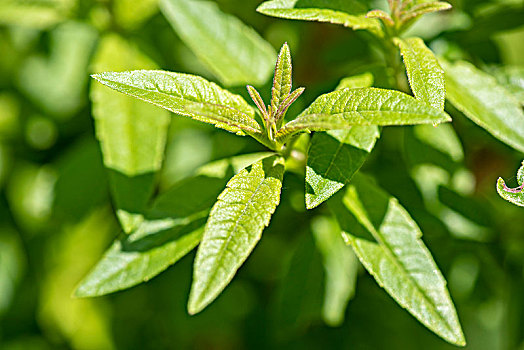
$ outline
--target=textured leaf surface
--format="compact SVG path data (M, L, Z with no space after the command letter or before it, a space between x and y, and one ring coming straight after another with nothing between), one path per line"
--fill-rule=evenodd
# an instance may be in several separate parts
M427 327L450 343L461 345L465 345L464 337L452 302L446 287L446 282L421 239L420 229L396 199L391 197L362 175L356 174L346 192L338 194L331 202L331 207L343 231L346 240L353 248L360 261L381 286L402 306Z
M168 112L145 102L118 93L100 84L91 84L91 97L97 137L101 144L104 162L105 166L111 169L109 177L113 196L117 209L119 219L125 231L130 232L142 214L152 193L155 180L155 173L161 168L170 118ZM153 68L154 64L145 56L117 35L110 35L102 38L94 60L94 70L98 71L136 69L141 67Z
M405 65L411 88L416 98L424 102L437 109L444 110L445 94L445 83L444 72L440 66L437 59L431 50L427 48L422 39L418 38L410 38L406 39L397 39L396 42L400 49Z
M344 186L361 166L373 148L380 133L377 126L355 126L348 130L334 130L326 132L318 132L313 135L308 151L306 170L306 208L311 209L321 204ZM368 73L342 79L336 90L348 88L360 88L372 86L373 76Z
M515 188L508 188L505 182L502 178L498 178L497 185L497 191L501 197L514 204L519 206L524 207L524 160L522 164L517 173L517 180L519 187Z
M419 101L412 97L398 91L373 88L363 88L359 89L344 89L321 95L304 111L295 119L287 123L277 134L278 138L283 139L287 136L304 130L319 131L341 129L347 129L359 125L388 125L433 124L451 121L450 117L444 112L431 107L424 103Z
M355 30L362 29L368 30L379 36L383 36L382 28L379 21L374 18L365 18L368 8L358 1L351 0L274 0L262 3L257 9L257 11L266 15L283 18L300 20L324 22L338 24L355 29Z
M517 100L491 76L479 70L469 63L465 62L449 63L441 60L445 72L447 95L452 104L474 122L503 142L524 153L524 114Z
M325 288L324 301L322 311L324 321L331 326L338 326L343 323L346 309L348 303L355 293L356 282L359 263L357 258L350 248L346 246L342 238L340 229L334 220L326 217L318 217L312 223L312 230L316 245L322 255L325 274Z
M118 91L151 103L178 114L191 117L197 120L212 124L223 129L240 134L244 131L256 133L261 131L260 127L254 119L254 109L240 96L223 89L217 85L198 76L164 71L139 70L127 72L109 72L92 75L101 83Z
M425 14L435 12L447 10L451 9L453 7L449 3L440 1L436 1L420 2L413 1L411 6L408 5L407 7L409 10L405 12L401 18L404 22L405 21L413 20Z
M146 216L146 220L130 235L117 239L94 268L81 283L76 292L76 296L97 296L128 288L145 281L160 273L190 251L199 243L202 236L205 219L218 195L224 188L230 176L254 162L271 155L267 153L255 153L219 160L208 164L199 169L196 176L179 182L157 198Z
M306 172L306 207L310 209L314 208L322 203L329 198L347 184L355 172L360 168L371 151L380 135L379 130L377 126L355 126L348 130L335 130L324 133L317 133L313 136L308 153Z
M117 239L93 269L84 279L76 290L75 295L81 297L97 296L128 288L148 280L157 275L192 250L199 242L202 236L205 219L216 198L227 182L227 178L217 178L200 175L195 177L182 181L158 198L146 218L132 234Z
M221 12L215 2L205 1L181 0L161 0L161 8L164 14L180 37L191 49L200 60L218 77L222 83L229 86L247 84L261 85L268 80L273 70L276 54L272 46L263 39L251 28L247 26L235 17Z
M227 187L220 195L212 209L205 227L205 232L195 260L193 282L191 289L188 306L189 313L194 314L199 312L215 299L233 278L237 270L247 258L259 240L263 230L269 223L271 216L279 203L284 169L284 159L278 156L272 156L256 162L236 175L228 182Z
M292 88L292 64L289 46L285 43L282 48L278 56L275 71L273 82L272 90L272 94L271 105L272 111L276 111L280 105L290 93Z

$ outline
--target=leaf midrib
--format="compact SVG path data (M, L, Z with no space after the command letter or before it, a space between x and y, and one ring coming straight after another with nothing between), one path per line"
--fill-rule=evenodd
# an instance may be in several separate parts
M226 249L230 243L233 237L233 233L236 232L238 225L242 218L245 214L253 199L267 178L265 177L259 183L249 199L245 204L245 205L238 217L232 230L228 231L228 236L224 245L220 249L217 259L215 259L215 262L222 262ZM214 281L219 270L216 268L208 279L208 282L205 287L199 295L206 295L209 290L211 286L211 281ZM220 201L229 204L223 200Z
M395 259L395 256L392 251L393 251L392 247L387 243L386 243L382 237L383 234L379 232L371 222L367 218L367 213L365 209L358 203L362 212L366 215L364 219L360 219L359 215L355 215L360 223L363 224L378 242L380 246L385 247L384 251L388 256L390 261L399 268L403 275L415 285L415 289L419 295L421 295L424 300L432 306L439 319L444 322L449 332L454 335L455 333L452 327L444 317L440 313L437 306L423 291L417 282L410 276L405 267L399 260ZM399 302L403 308L407 309L409 308L399 301ZM421 238L416 237L417 240ZM390 203L392 201L387 201ZM352 206L350 203L350 207ZM388 206L389 209L389 203Z

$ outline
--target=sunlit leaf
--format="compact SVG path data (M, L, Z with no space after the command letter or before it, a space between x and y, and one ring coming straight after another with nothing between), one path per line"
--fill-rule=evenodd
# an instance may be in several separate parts
M273 69L276 55L274 49L251 28L247 26L234 16L226 14L220 11L216 3L208 1L178 0L161 0L161 7L162 11L184 43L189 46L195 54L220 80L224 85L231 86L246 84L260 85L266 82L269 78Z
M285 43L282 47L277 59L274 76L272 89L271 110L275 111L291 92L292 86L292 64L289 46Z
M188 306L189 313L194 314L199 312L215 299L230 282L238 269L247 258L261 237L262 231L269 223L271 216L279 203L284 169L284 160L279 156L271 156L253 164L236 175L228 182L227 187L220 195L212 209L207 222L202 242L198 250L194 265L193 283L191 289Z
M380 134L378 126L355 126L347 130L334 130L326 132L318 132L313 135L308 151L306 171L306 208L311 209L321 204L344 186L361 166L373 148ZM373 77L370 73L357 76L344 78L336 89L369 87L373 82Z
M407 5L408 10L403 13L400 19L403 21L410 21L415 19L425 14L435 12L441 11L448 10L452 8L451 4L441 1L412 1L412 6Z
M463 61L452 64L442 60L440 61L445 71L447 95L450 102L474 122L500 140L518 150L524 153L524 112L516 99L490 75L479 70L469 63Z
M517 173L517 181L519 186L516 188L508 188L504 180L499 177L497 181L497 191L501 197L514 204L519 206L524 207L524 160L522 164Z
M357 258L350 248L346 246L342 238L340 229L334 220L326 217L318 217L312 223L312 231L317 246L323 258L323 262L325 273L325 288L324 301L322 311L324 321L331 326L338 326L343 323L346 309L348 303L355 293L356 282L359 263Z
M306 131L320 131L342 129L348 129L353 126L384 125L435 124L451 121L450 117L443 111L438 110L405 94L398 91L373 88L364 88L360 89L344 89L321 95L304 111L295 119L289 122L280 129L276 136L281 140L297 132Z
M163 71L138 70L127 72L109 72L92 75L93 77L103 84L123 93L154 104L168 110L181 115L191 117L197 120L215 125L217 127L243 135L243 131L258 133L262 130L254 118L256 112L242 97L221 88L215 84L197 76L186 74Z
M407 310L428 328L449 342L458 345L465 345L465 340L452 302L446 287L446 282L421 239L422 232L406 211L395 198L391 197L362 175L356 174L345 193L339 193L331 202L331 207L343 231L346 242L351 245L364 266L376 280L401 306Z
M403 58L412 91L417 99L422 101L437 109L444 110L445 94L445 84L444 73L432 51L426 47L422 39L418 38L409 38L407 39L397 39L396 43L399 47Z
M117 209L117 213L125 232L130 232L140 220L146 205L154 189L155 173L161 168L170 118L168 112L145 102L116 92L100 84L94 83L91 87L91 99L93 103L93 116L95 120L96 133L101 145L105 167L110 168L109 177L113 196ZM122 70L140 68L154 68L154 64L136 48L131 46L115 34L104 37L101 41L94 60L94 70L98 72L112 70Z
M365 18L368 8L358 1L352 0L273 0L262 3L257 9L257 11L266 15L283 18L290 19L325 22L337 24L352 28L356 30L361 29L368 30L379 36L383 36L383 31L380 22L374 18Z

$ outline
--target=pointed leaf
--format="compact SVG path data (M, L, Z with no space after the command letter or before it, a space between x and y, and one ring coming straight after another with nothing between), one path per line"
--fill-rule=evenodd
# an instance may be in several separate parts
M361 29L372 31L375 35L382 37L384 34L379 20L372 18L366 18L367 7L355 0L312 0L308 1L300 0L273 0L262 3L257 9L257 11L266 15L271 16L289 19L324 22L338 24L358 30Z
M243 170L229 181L226 189L221 193L212 209L206 226L204 235L195 260L193 282L191 289L188 306L188 310L190 314L198 313L216 298L232 279L238 269L247 258L259 240L263 230L269 223L271 216L279 203L284 167L284 159L278 156L271 156L255 163Z
M199 243L202 236L205 219L216 198L225 186L230 176L255 161L267 157L269 153L255 153L216 161L208 164L198 170L198 175L179 182L155 200L145 219L131 235L121 237L116 240L93 269L80 284L75 294L80 297L99 296L128 288L148 280L155 276L177 261L191 250Z
M322 311L324 321L331 326L339 326L343 323L346 309L348 303L355 293L356 282L359 263L357 258L350 248L346 246L342 238L340 229L337 224L333 219L325 217L317 217L312 223L312 231L316 245L322 255L325 274L325 290L324 301Z
M290 135L302 131L319 131L339 129L348 129L356 125L389 125L434 124L450 121L450 117L444 112L433 108L424 103L417 100L410 96L398 91L373 88L363 88L361 89L346 89L332 92L320 96L304 111L295 119L287 123L277 134L278 140L283 140Z
M292 64L289 46L285 42L281 49L277 59L274 76L272 89L271 110L276 112L278 108L286 98L291 92L292 86Z
M437 109L444 110L445 94L445 85L444 72L440 66L437 59L431 50L427 48L422 39L418 38L410 38L406 39L396 39L395 42L399 46L404 62L412 91L417 99L424 102Z
M203 122L209 123L226 130L240 134L244 131L252 133L261 133L261 128L254 119L254 109L240 96L223 89L215 84L197 76L186 74L163 71L138 70L127 72L109 72L92 75L93 77L103 84L121 92L151 103L178 114L190 117Z
M340 193L329 203L343 231L346 242L352 246L360 261L381 286L404 308L405 308L423 324L438 335L449 342L458 345L465 345L464 337L452 302L446 287L446 282L421 239L420 229L396 199L391 197L362 175L358 174L354 177L345 194Z
M452 104L474 122L503 142L524 153L524 114L520 105L516 99L490 75L479 70L469 63L461 61L453 64L440 60L445 71L447 95Z
M524 207L524 160L522 164L517 173L517 180L519 187L515 188L508 188L505 183L503 179L499 177L497 183L497 191L501 197L514 204L519 206Z
M247 26L235 17L221 12L216 3L209 1L177 0L161 0L161 7L162 11L184 43L189 46L195 54L220 80L224 85L233 86L246 84L263 85L269 78L274 66L276 54L272 46L263 39L251 28Z
M409 10L404 12L401 17L401 20L405 22L408 21L413 20L425 14L435 12L447 10L451 9L452 7L450 3L439 1L432 2L427 2L416 4L409 9Z
M140 220L154 188L155 174L161 167L170 119L168 112L147 103L113 91L100 84L91 84L91 97L97 137L100 142L105 166L110 169L109 178L113 197L119 219L125 232L130 232ZM94 70L99 71L132 69L142 67L153 68L154 64L138 50L115 34L104 36L100 43L94 59Z
M335 130L324 133L317 133L313 136L308 153L306 172L306 205L307 209L312 209L319 205L329 198L347 184L350 180L354 173L358 171L373 148L380 135L379 130L377 126L355 126L348 130Z

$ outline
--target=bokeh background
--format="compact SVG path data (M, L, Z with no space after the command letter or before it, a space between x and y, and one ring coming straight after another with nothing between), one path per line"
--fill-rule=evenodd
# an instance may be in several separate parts
M133 48L163 69L198 74L220 83L181 38L158 9L157 0L0 0L0 350L87 349L321 349L453 349L400 308L361 268L354 298L350 301L342 326L326 326L321 313L324 289L324 272L311 230L319 216L328 215L324 207L305 212L303 177L290 173L284 184L282 202L257 248L222 296L201 314L189 317L186 310L194 252L149 282L115 294L92 299L71 298L76 286L120 232L94 127L89 92L94 56L107 36ZM445 276L468 341L467 350L524 350L524 209L509 204L496 195L495 179L502 175L510 185L516 186L515 172L524 156L495 139L447 104L456 134L442 142L421 128L403 127L385 128L377 146L363 168L404 205L422 228L424 239ZM368 35L338 26L268 18L255 11L261 0L216 0L221 11L235 16L253 28L277 50L286 40L292 49L295 85L308 88L290 112L292 116L321 93L332 91L342 77L368 72L375 74L375 85L387 87L384 58ZM450 59L465 58L504 83L506 66L520 73L520 80L505 82L518 93L524 91L524 1L456 0L452 11L425 16L409 31L422 37L435 52ZM171 121L164 162L156 178L160 193L208 161L263 149L256 142L176 116ZM267 101L271 83L260 86ZM385 1L370 1L372 7L385 8ZM243 85L231 89L247 97Z

